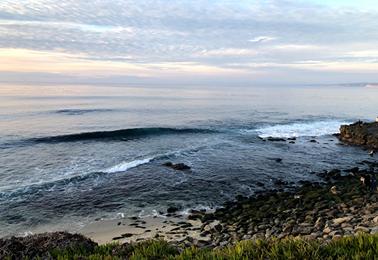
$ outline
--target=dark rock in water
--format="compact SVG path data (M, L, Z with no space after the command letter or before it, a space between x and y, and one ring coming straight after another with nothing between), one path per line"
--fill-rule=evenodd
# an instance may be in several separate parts
M176 212L179 211L179 208L174 206L170 206L169 208L168 206L167 213L171 214Z
M274 184L278 186L284 185L287 185L288 183L288 182L281 180L276 180L275 179Z
M163 166L170 167L174 166L173 165L173 163L171 162L167 162L163 164Z
M310 140L309 142L313 143L317 143L318 142L314 139Z
M340 132L339 139L344 142L348 144L363 146L371 149L378 150L378 122L366 123L359 121L355 123L350 125L342 125L340 128Z
M51 259L50 252L54 250L65 251L73 251L77 250L81 252L91 252L96 248L97 244L91 240L79 234L72 234L64 232L56 232L52 233L46 233L28 236L26 237L12 237L8 239L0 239L0 259Z
M168 167L169 167L173 169L182 171L191 169L191 167L183 163L174 164L171 162L167 162L162 165Z
M328 174L328 175L333 176L340 174L342 172L338 169L333 169L329 171Z
M187 170L191 169L191 167L183 163L179 163L172 166L172 168L176 170Z
M269 136L266 140L273 142L284 142L287 140L283 138L270 137Z
M283 159L279 158L276 158L275 161L279 163L282 162Z
M287 140L291 141L295 141L296 139L296 137L290 137L292 138L288 138Z
M359 170L359 167L353 167L353 168L345 170L345 172L351 173L355 174L359 172L360 168Z

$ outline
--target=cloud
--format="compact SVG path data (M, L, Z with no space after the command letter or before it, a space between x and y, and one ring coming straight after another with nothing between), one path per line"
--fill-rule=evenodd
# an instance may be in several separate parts
M259 36L255 37L247 41L254 43L259 43L272 41L276 39L275 37L265 36Z
M94 78L105 75L150 76L157 77L190 75L194 76L199 74L213 77L217 75L242 76L253 80L257 74L269 81L278 68L288 75L281 80L290 80L294 70L325 71L332 73L341 73L343 69L361 74L357 80L363 77L363 68L368 73L375 69L376 49L378 42L378 13L373 9L369 11L346 8L330 4L325 5L310 1L279 0L259 1L246 0L237 2L226 0L183 0L177 1L155 0L116 0L112 1L56 0L1 0L0 5L0 71L8 70L32 73L55 72L72 75L86 75ZM311 80L324 80L315 73ZM254 70L250 64L255 64L259 71ZM6 56L5 52L11 52L11 56ZM316 60L318 63L307 62Z
M213 66L200 64L193 62L171 62L149 63L139 63L99 60L90 60L86 54L76 54L76 55L59 52L43 51L33 51L26 49L0 49L0 60L7 60L7 62L0 64L0 71L27 73L48 73L63 74L81 76L92 76L101 77L115 75L146 77L169 76L182 76L193 73L200 75L235 74L243 74L243 71L230 68L224 68Z
M230 48L222 48L220 49L208 50L204 50L199 53L199 55L206 56L233 56L231 57L238 56L254 56L258 54L258 52L250 49L246 49Z

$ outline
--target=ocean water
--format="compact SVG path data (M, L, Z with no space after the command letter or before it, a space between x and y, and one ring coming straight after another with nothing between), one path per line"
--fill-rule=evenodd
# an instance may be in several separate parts
M338 132L339 125L359 120L373 120L378 114L378 89L374 88L332 86L272 87L247 86L243 87L192 87L182 86L160 87L94 86L30 86L0 85L0 232L1 236L46 230L62 230L77 231L84 225L100 218L116 218L122 216L146 216L166 211L167 207L173 205L181 207L183 211L192 208L207 208L216 207L238 195L251 195L258 191L276 188L276 180L284 180L296 186L302 180L318 181L315 172L337 167L347 168L362 160L370 158L364 150L340 144L332 134ZM175 171L161 165L168 161L185 163L191 166L191 171ZM295 143L262 141L266 137L297 137ZM275 158L281 158L283 162L277 162Z

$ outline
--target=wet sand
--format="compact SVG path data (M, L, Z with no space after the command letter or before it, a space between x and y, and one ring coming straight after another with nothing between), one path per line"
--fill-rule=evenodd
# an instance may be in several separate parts
M158 217L149 217L139 218L135 217L110 220L102 220L96 221L84 227L78 232L100 244L104 244L113 242L117 242L121 243L141 241L155 238L160 238L169 241L182 241L189 237L196 239L209 240L211 236L205 237L200 237L202 223L198 220L189 220L184 216L178 216L168 217L160 216Z

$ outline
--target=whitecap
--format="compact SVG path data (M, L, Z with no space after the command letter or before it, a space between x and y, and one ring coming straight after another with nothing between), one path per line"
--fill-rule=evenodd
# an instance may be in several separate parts
M327 121L320 121L306 122L286 124L282 124L270 126L254 130L258 135L259 137L264 138L271 137L280 138L303 137L321 136L333 134L339 132L340 125L351 123L349 122L334 120L329 120Z
M135 160L127 162L123 162L119 164L109 168L102 172L109 173L123 172L133 168L135 168L141 165L146 164L152 161L154 159L152 158L145 158L147 159L143 159Z

